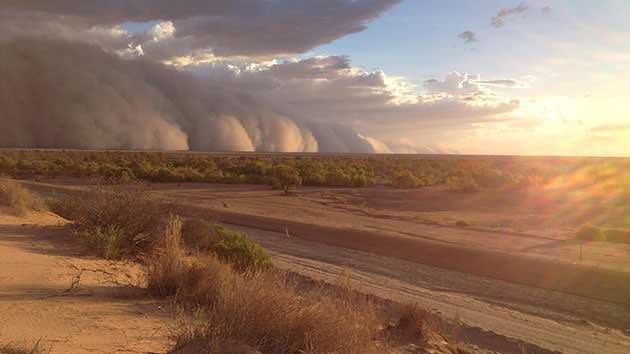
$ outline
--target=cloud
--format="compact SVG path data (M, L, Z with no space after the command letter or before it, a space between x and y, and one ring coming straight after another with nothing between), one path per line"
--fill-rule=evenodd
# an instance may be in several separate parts
M525 2L521 2L517 7L501 9L496 15L491 18L491 25L496 28L504 27L506 18L513 15L521 14L528 11L529 7Z
M594 127L590 129L592 132L601 133L613 133L625 131L630 131L630 124L603 124Z
M429 93L455 95L453 96L487 95L492 94L487 87L516 88L520 88L528 86L525 82L519 80L511 79L481 80L480 76L476 74L468 74L455 72L451 72L442 80L432 79L424 82L424 87Z
M427 91L431 93L443 93L455 96L472 94L481 90L481 87L476 83L480 79L478 75L470 74L461 74L457 72L452 72L445 76L444 80L431 79L424 82L424 86Z
M369 129L378 127L382 130L395 129L406 126L418 127L428 123L432 125L456 121L468 122L487 119L491 116L513 110L518 106L518 102L495 94L477 82L480 76L455 73L449 74L443 82L435 80L425 83L424 91L403 79L390 77L380 70L368 71L353 67L345 56L325 56L298 60L274 63L267 66L252 67L246 63L216 62L186 68L226 87L245 92L262 101L268 102L282 112L296 120L306 122L334 123Z
M0 142L1 147L114 148L220 151L334 152L386 153L413 149L393 138L402 130L431 133L444 128L470 129L480 123L495 122L519 107L520 101L492 92L494 87L520 87L513 79L481 80L480 75L452 73L441 80L430 80L420 87L403 78L390 76L381 70L365 70L352 65L349 58L343 56L291 57L286 54L300 53L349 33L363 30L367 22L400 1L396 0L326 0L326 7L321 2L278 0L200 1L133 0L83 1L77 7L77 0L27 1L6 0L0 12L0 84L7 88L0 91L0 123L8 134ZM133 32L120 23L128 21L152 21L145 31ZM437 141L428 141L414 151L446 151Z
M381 141L377 139L359 134L358 136L369 144L374 153L392 153L392 151L386 144Z
M458 34L457 38L461 39L466 43L471 43L478 42L478 40L475 33L469 30L468 30Z
M502 79L498 80L480 80L475 82L480 85L499 87L514 88L520 87L524 87L525 86L523 82L513 79Z
M157 63L135 60L123 60L94 46L64 41L21 39L13 41L0 41L0 73L4 89L0 91L0 123L4 131L0 146L6 147L79 148L123 148L138 149L246 151L318 151L317 142L306 128L246 95L232 91Z
M115 28L128 21L142 22L159 21L159 25L145 32L126 36L126 42L115 46L115 50L124 50L130 45L141 48L145 56L158 60L165 60L180 56L209 52L222 57L238 56L263 57L302 53L346 35L364 30L367 23L401 1L399 0L327 0L325 5L318 1L269 0L181 0L177 1L163 0L83 0L79 5L77 0L3 0L1 13L9 17L19 15L17 19L36 16L50 24L45 29L37 23L41 34L53 32L74 32L73 39L88 36L86 32L95 27ZM34 22L12 20L13 26L19 25L21 31L34 32L30 27ZM0 23L0 29L5 28L4 23Z
M124 60L95 46L66 41L21 39L12 41L0 41L0 75L8 89L0 91L1 123L8 135L0 143L4 147L93 148L116 148L223 151L386 152L393 151L382 140L370 133L412 127L448 125L457 122L468 124L487 120L518 107L518 102L496 97L486 93L437 95L419 92L403 80L389 77L382 71L366 71L353 67L346 57L328 56L259 65L251 63L219 62L193 67L195 72L173 69L158 63L139 60ZM478 76L463 74L470 81L478 80Z
M547 15L551 14L552 10L553 11L552 7L548 6L544 6L546 7L541 8L541 12L543 15Z
M421 145L409 139L405 138L400 138L393 141L388 142L387 146L389 146L393 153L400 154L461 154L457 150L442 146L442 144Z

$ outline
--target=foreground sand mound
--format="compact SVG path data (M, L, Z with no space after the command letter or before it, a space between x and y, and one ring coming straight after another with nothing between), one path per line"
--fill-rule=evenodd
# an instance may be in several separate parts
M29 348L38 340L45 353L56 354L83 354L101 352L166 352L171 345L166 328L169 317L158 302L148 299L138 285L142 285L143 274L139 267L128 263L107 261L84 256L85 250L77 242L66 225L67 221L49 212L29 212L19 217L8 214L0 209L0 300L0 346L10 344Z
M0 225L13 225L48 226L61 226L65 225L69 222L61 217L51 212L43 211L29 211L22 215L16 215L7 207L0 206Z

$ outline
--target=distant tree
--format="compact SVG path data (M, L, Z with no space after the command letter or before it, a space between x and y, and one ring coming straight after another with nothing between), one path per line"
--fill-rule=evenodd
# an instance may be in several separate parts
M404 189L415 188L421 186L422 182L419 178L414 175L411 171L402 171L396 176L392 182L394 187L399 188L406 188Z
M274 185L283 189L285 194L289 195L289 189L292 187L299 187L302 183L302 179L299 174L299 173L294 167L282 164L273 167L273 171Z

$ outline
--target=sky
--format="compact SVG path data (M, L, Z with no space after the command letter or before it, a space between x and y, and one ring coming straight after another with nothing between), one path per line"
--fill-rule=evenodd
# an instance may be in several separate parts
M527 82L526 87L494 90L521 100L521 107L516 114L522 118L515 129L504 128L496 132L481 128L465 138L476 145L488 142L490 146L469 146L467 142L451 145L466 152L480 153L505 152L519 154L559 154L630 155L630 108L626 102L630 95L630 26L625 17L630 11L629 1L470 1L456 0L434 1L412 1L408 0L395 7L373 22L366 31L348 36L313 50L314 54L344 53L353 59L353 64L367 68L380 68L390 74L403 77L417 85L428 79L438 79L445 73L454 72L477 73L484 79L513 78ZM495 28L490 20L501 10L516 8L525 3L528 9L522 13L506 16L503 27ZM468 42L456 35L468 31L474 32L474 41ZM422 140L421 130L412 139Z
M630 21L630 2L623 0L257 0L183 0L175 3L164 0L58 0L5 0L0 6L0 45L4 44L7 63L12 57L22 70L35 71L16 58L25 53L38 56L37 68L56 75L33 78L42 91L50 91L49 109L36 112L26 104L6 104L0 120L12 133L4 145L45 147L140 148L210 150L337 152L630 156ZM40 98L23 85L24 79L13 74L16 90L0 89L0 102L30 102ZM86 79L96 76L109 85L112 91ZM47 135L36 131L42 125L49 127ZM6 65L7 76L17 70ZM135 92L127 96L116 93Z

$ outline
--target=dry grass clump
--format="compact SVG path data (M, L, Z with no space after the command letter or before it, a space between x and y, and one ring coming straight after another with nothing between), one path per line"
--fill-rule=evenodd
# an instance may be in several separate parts
M623 243L630 244L630 230L626 229L608 229L604 231L604 236L605 234L606 241L610 242Z
M600 241L604 240L604 235L601 229L595 226L591 225L583 225L576 233L576 239L580 240L591 241Z
M31 345L22 345L10 344L0 345L0 354L46 354L50 353L50 348L45 348L41 342L42 341L38 341Z
M173 296L177 302L188 307L193 307L212 304L214 291L217 289L222 278L221 274L227 274L225 268L230 268L230 266L219 262L215 257L200 258L189 258L181 248L182 224L180 217L171 216L167 224L165 233L158 249L154 252L152 257L146 259L148 283L148 289L153 296L166 297Z
M422 337L424 333L426 333L430 326L429 324L432 318L432 314L425 309L415 304L406 304L401 306L399 315L400 317L397 329L401 331L406 335L412 337Z
M447 353L466 354L470 353L469 351L457 343L459 338L461 327L459 320L452 322L447 322L442 318L435 314L416 304L399 304L395 306L399 317L398 323L393 326L388 327L385 332L385 336L390 345L412 343L423 349L422 353Z
M302 296L289 287L284 286L276 279L262 275L248 279L234 272L229 268L211 260L204 272L203 282L213 287L212 296L204 294L197 303L205 305L205 322L201 325L185 329L178 334L178 349L192 341L204 341L208 347L217 346L226 341L232 341L249 345L263 352L272 354L279 353L378 353L374 340L378 330L375 312L370 308L362 307L330 297Z
M150 196L148 192L141 188L124 189L108 188L100 188L83 195L69 197L51 202L51 207L54 212L65 218L73 221L76 234L83 240L99 255L109 259L116 259L124 257L136 257L149 252L155 247L155 242L161 239L167 217L173 207L159 202Z
M209 251L214 245L220 241L220 236L216 233L212 224L202 219L192 218L184 221L182 228L182 238L187 247L199 251Z
M630 244L630 230L620 229L606 229L591 225L583 225L576 233L575 239L583 241L596 241L618 243L623 243Z
M470 226L471 225L467 222L462 220L458 220L457 222L456 220L455 226L462 228L466 228Z
M184 327L178 332L177 350L190 343L202 341L206 347L217 347L228 341L243 343L268 354L319 353L378 353L373 340L377 332L377 324L375 312L371 307L341 298L300 294L275 274L267 272L243 274L212 256L192 259L186 258L179 244L181 221L172 217L161 250L147 262L149 289L155 296L173 296L174 300L187 308L199 308L205 316L204 323L193 327Z
M0 179L0 206L7 206L11 211L17 215L23 215L32 210L37 211L42 211L46 209L42 200L17 182L7 179Z

